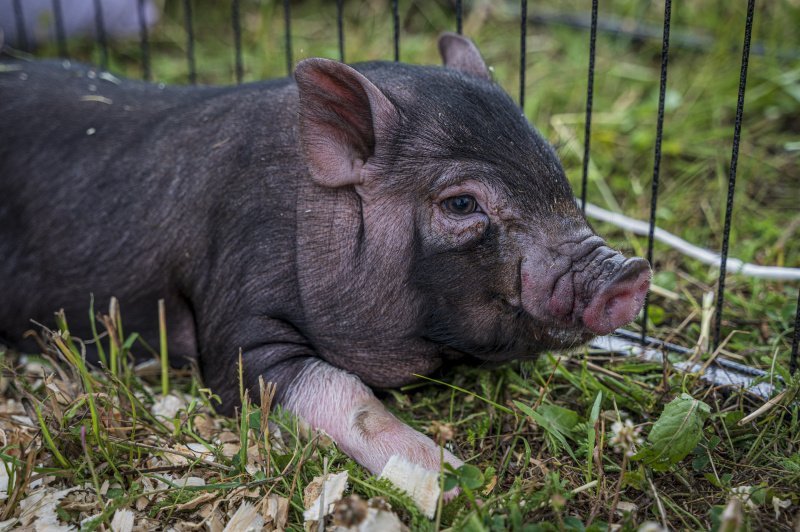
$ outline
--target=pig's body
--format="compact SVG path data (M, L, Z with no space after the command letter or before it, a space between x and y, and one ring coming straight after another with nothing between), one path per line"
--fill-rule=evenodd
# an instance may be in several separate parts
M296 89L287 79L235 89L189 89L123 81L118 84L86 75L96 71L80 64L67 68L55 63L16 63L22 70L0 73L0 198L0 293L0 326L3 336L16 341L34 320L51 324L53 311L63 306L77 336L89 337L86 320L90 292L99 306L114 296L121 300L126 329L140 332L150 345L158 345L157 299L167 299L170 352L172 356L199 360L208 383L230 404L237 394L235 360L220 364L227 342L247 350L269 340L260 334L276 327L269 318L280 317L281 333L288 346L305 344L298 331L303 321L296 276L296 194L304 175L297 143L296 115ZM199 357L200 348L214 356Z
M256 378L265 371L296 373L314 344L314 355L350 370L371 386L390 387L409 383L415 374L428 374L442 363L441 348L414 337L414 299L389 288L409 285L405 264L390 265L383 275L360 268L358 254L366 249L355 193L314 186L298 147L297 87L287 79L226 88L166 87L124 80L106 81L95 77L99 72L82 64L66 68L59 62L16 63L22 69L0 75L0 188L0 231L0 293L5 295L0 310L3 337L16 341L32 322L50 323L54 310L63 307L78 337L90 337L85 319L92 292L97 303L116 297L122 302L125 329L139 332L151 346L158 345L157 299L166 298L171 357L199 360L204 377L229 409L238 398L236 361L239 346L252 357L262 345L271 348L247 369ZM375 76L383 70L402 71L406 65L378 64L360 66ZM305 278L308 291L332 292L315 294L313 310L304 305L300 276ZM318 209L332 199L338 208Z
M99 303L114 295L121 300L126 330L138 330L151 345L157 345L156 301L166 299L171 356L198 360L204 379L230 412L238 401L237 360L242 349L246 385L255 391L260 377L278 384L278 400L316 427L326 429L347 453L376 473L394 453L430 468L438 468L439 452L434 443L389 415L365 385L391 388L431 372L448 359L466 357L495 360L532 356L541 349L571 346L631 320L646 292L650 271L641 259L626 261L593 234L580 214L552 149L532 130L511 100L492 82L473 44L448 35L441 46L448 69L379 63L350 67L324 60L309 60L298 66L296 78L227 88L165 88L133 82L101 79L87 67L57 63L15 63L0 74L0 324L0 334L16 344L32 319L49 324L53 310L63 307L77 335L89 336L86 321L90 292Z

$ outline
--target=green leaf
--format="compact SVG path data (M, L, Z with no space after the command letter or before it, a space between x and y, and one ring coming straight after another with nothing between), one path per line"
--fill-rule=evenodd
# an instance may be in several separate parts
M565 434L569 434L578 420L576 412L558 407L552 407L564 412L557 412L557 410L547 409L542 412L543 407L541 406L535 411L527 405L519 401L514 401L514 404L525 414L532 418L544 431L548 442L556 453L565 450L573 460L578 461L566 439ZM574 422L570 425L572 417L565 412L569 412L575 415Z
M692 467L693 471L698 472L702 472L706 467L709 464L710 460L707 454L703 454L695 457L692 461Z
M250 430L254 430L257 434L260 430L261 426L261 410L257 409L253 409L249 414L249 418L248 422Z
M573 516L565 516L563 520L565 530L580 532L584 532L585 530L584 524L580 518Z
M443 490L446 492L451 490L459 485L459 478L455 473L446 472L444 481Z
M725 487L724 486L723 483L719 481L713 473L709 472L705 473L704 473L703 477L710 483L714 486L721 489Z
M684 393L666 405L661 415L652 428L648 436L648 445L632 458L636 460L643 460L645 464L650 465L654 470L663 471L681 460L689 454L699 442L702 436L703 423L710 413L710 406Z
M465 464L458 468L459 482L462 487L466 487L472 490L476 490L483 486L484 482L484 478L480 469L475 466L469 464Z
M586 463L586 481L590 482L592 478L593 462L593 457L596 440L596 434L595 425L599 417L600 409L602 401L602 391L598 391L597 395L593 404L588 421Z
M571 436L572 432L579 421L579 416L575 411L554 405L541 405L536 411L549 421L553 427L566 436Z
M476 513L473 513L464 524L462 529L466 532L483 532L487 530Z

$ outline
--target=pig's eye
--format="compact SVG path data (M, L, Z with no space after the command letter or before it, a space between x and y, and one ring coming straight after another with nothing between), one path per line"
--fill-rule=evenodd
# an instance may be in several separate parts
M466 195L449 198L443 201L443 204L446 210L454 214L461 215L468 215L480 210L477 202L473 196Z

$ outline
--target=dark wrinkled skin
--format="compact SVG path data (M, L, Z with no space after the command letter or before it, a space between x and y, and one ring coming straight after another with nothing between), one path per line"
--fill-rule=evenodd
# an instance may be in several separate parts
M49 325L55 309L64 308L75 335L89 337L86 317L91 293L99 305L115 295L121 302L126 331L138 331L149 344L158 345L157 299L166 299L170 355L176 360L197 360L206 384L222 398L222 410L230 413L238 402L237 359L242 348L246 385L255 391L259 376L278 384L279 399L311 423L330 432L346 451L376 473L393 453L435 469L439 460L426 439L387 414L358 380L376 388L403 385L453 359L505 360L576 345L638 310L650 271L604 246L582 217L553 150L529 124L513 101L486 77L468 42L451 37L450 69L379 62L354 65L369 81L330 61L310 60L297 68L304 98L298 103L298 86L290 79L219 88L160 87L131 81L114 82L86 77L90 67L52 62L14 63L21 70L0 72L0 295L0 337L25 349L21 337L32 319ZM483 212L462 216L446 211L441 193L474 195ZM368 450L380 432L400 434L376 456ZM590 315L585 310L609 289L625 292ZM305 405L313 388L315 407ZM614 276L635 279L620 284Z

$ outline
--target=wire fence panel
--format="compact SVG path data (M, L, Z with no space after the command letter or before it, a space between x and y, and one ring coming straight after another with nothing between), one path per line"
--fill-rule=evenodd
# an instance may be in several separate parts
M240 0L232 0L231 11L232 26L234 38L235 60L235 74L237 84L242 84L244 71L242 54L241 31L240 8Z
M291 4L290 0L284 0L283 4L285 45L286 63L287 75L291 75L293 70L292 38L291 27Z
M188 77L189 83L193 85L196 84L197 75L196 72L196 63L194 47L195 38L194 37L194 30L192 6L192 0L184 0L183 4L184 12L184 20L187 42L187 46L186 50L188 71Z
M712 334L715 349L721 343L726 294L726 276L729 268L737 268L738 259L728 257L730 244L748 69L750 53L764 54L763 46L751 46L756 0L748 0L744 33L727 189ZM656 226L661 170L672 16L671 0L665 0L661 36L661 59L653 166L650 195L646 259L654 264L654 238L660 229ZM581 161L580 202L582 211L586 214L593 114L594 110L597 38L598 29L608 28L608 20L600 24L598 20L598 0L592 0L589 23L570 19L565 23L589 29L589 45L585 110L583 156ZM519 0L520 53L519 60L519 105L524 111L526 100L526 79L528 44L528 24L532 21L542 21L545 15L529 16L527 0ZM245 80L241 0L230 0L230 18L233 35L235 82L240 85ZM146 11L146 0L130 0L136 2L141 68L143 80L152 80L151 39ZM191 84L197 83L197 71L192 0L183 0L181 4L186 41L187 80ZM108 35L102 0L93 0L94 34L101 68L109 69ZM53 31L59 57L69 58L62 0L52 0ZM11 0L18 47L26 51L34 46L35 36L28 35L23 0ZM291 76L294 66L291 20L291 0L282 0L286 72ZM394 61L400 61L400 41L401 21L398 0L389 0ZM800 290L798 292L790 354L790 370L793 374L798 368L798 350L800 342ZM335 25L339 59L345 62L344 0L337 0ZM650 308L650 297L645 297L640 330L636 335L642 344L656 342L648 335ZM454 15L456 32L461 35L464 30L464 0L454 0ZM684 46L687 36L676 33L677 46ZM706 51L709 45L701 44L697 50ZM655 28L647 36L656 37ZM622 332L629 336L635 333Z
M527 23L528 11L527 0L521 0L520 7L520 47L519 84L519 104L524 114L525 94L525 86L527 39Z
M339 58L341 62L345 62L345 42L343 26L343 20L344 16L343 11L343 6L344 0L337 0L336 4L337 6L337 30L339 53Z
M145 0L137 0L137 12L139 25L140 43L140 53L142 68L142 76L145 81L151 81L151 72L149 46L149 40L148 29L145 11Z
M581 209L585 216L586 210L587 191L588 183L588 172L590 152L591 136L591 124L594 90L594 82L597 28L598 18L598 0L592 0L589 57L587 80L587 89L585 119L584 134L584 153L582 163L581 196Z
M755 5L755 0L749 0L748 4L742 53L741 69L739 83L730 167L726 202L725 217L720 264L720 271L717 294L713 347L719 346L721 339L722 315L725 296L725 280L731 228L733 207L739 151L746 85Z
M391 0L391 5L393 28L394 61L398 62L400 58L400 20L398 0Z
M66 36L64 28L63 13L61 5L61 0L53 0L52 4L53 10L53 16L55 33L59 56L63 58L68 58L68 51L66 41Z
M670 31L671 19L671 0L665 0L664 7L664 21L662 41L660 78L656 133L654 151L654 162L652 179L647 254L647 261L653 266L653 255L654 235L656 218L662 154L663 129L668 67ZM647 335L649 307L649 294L645 298L641 326L641 340L644 344Z
M102 4L101 0L94 0L94 5L95 23L97 42L100 48L101 58L100 65L104 70L108 70L109 60L108 45Z
M790 356L790 374L794 375L798 368L798 351L800 348L800 290L798 290L798 298L796 306L796 312L794 324L794 331Z

